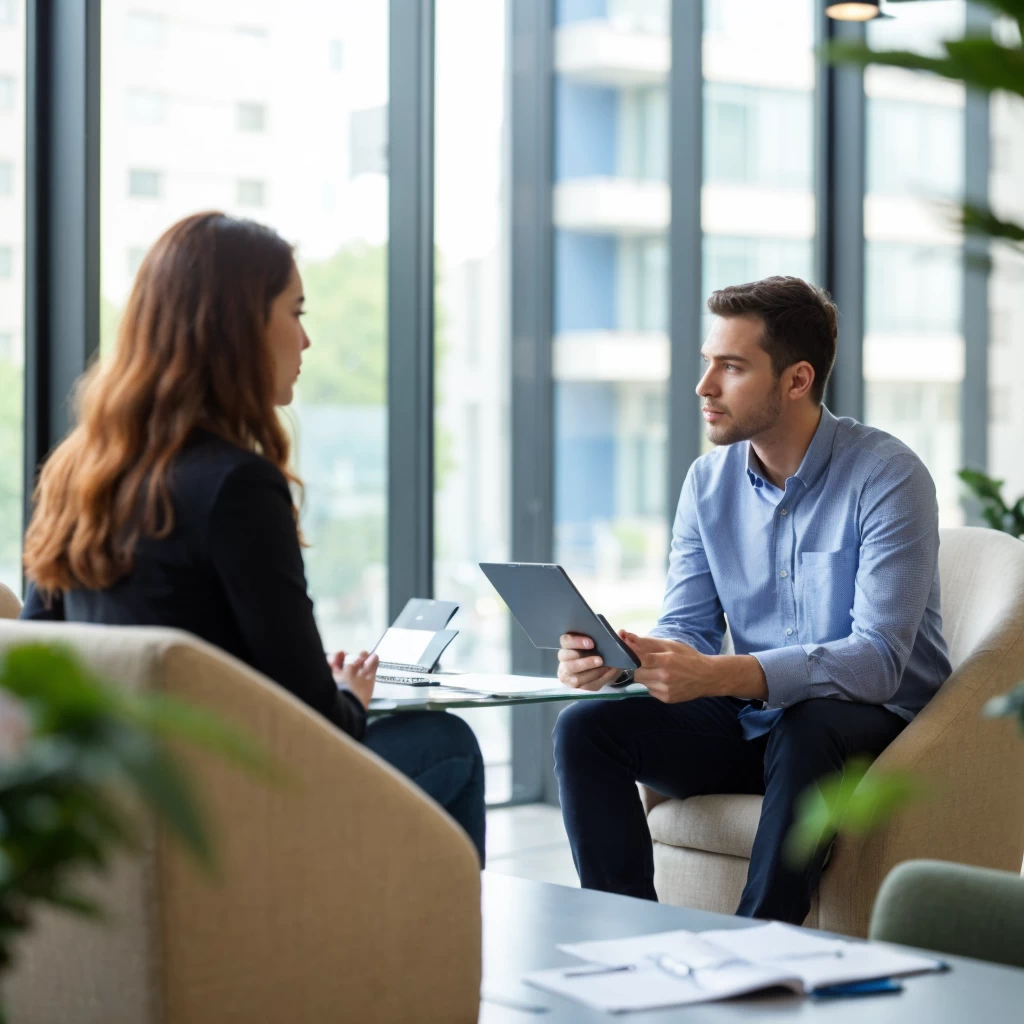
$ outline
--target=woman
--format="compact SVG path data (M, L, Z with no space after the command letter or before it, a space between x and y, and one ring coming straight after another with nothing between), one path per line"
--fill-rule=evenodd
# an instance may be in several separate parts
M79 392L79 423L49 458L40 476L23 557L29 586L22 618L184 628L250 664L404 772L449 811L484 855L483 764L475 736L462 720L444 713L404 714L366 722L377 666L376 656L337 654L327 663L307 592L295 508L290 490L289 443L274 407L289 405L309 340L302 326L303 288L290 246L269 228L213 212L190 216L171 227L149 251L140 269L121 322L114 354L85 375Z

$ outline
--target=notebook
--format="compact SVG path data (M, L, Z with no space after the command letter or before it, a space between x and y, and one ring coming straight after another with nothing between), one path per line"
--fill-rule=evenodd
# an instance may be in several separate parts
M583 965L532 972L523 978L528 984L562 995L608 1013L663 1008L726 999L773 987L783 987L800 994L808 994L841 984L942 970L946 965L934 958L875 943L849 941L774 922L749 928L694 932L682 930L623 939L563 945L558 948L587 962Z

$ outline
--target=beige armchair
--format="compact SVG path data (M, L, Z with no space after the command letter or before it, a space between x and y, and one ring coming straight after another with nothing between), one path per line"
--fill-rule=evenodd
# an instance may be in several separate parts
M965 528L942 531L940 549L943 626L954 672L930 703L877 760L871 771L905 770L924 778L934 789L933 797L904 809L891 823L862 839L841 838L836 844L805 924L851 935L866 936L875 895L890 868L907 859L930 858L1020 872L1024 849L1024 746L1012 722L981 720L980 709L990 697L1007 690L1024 677L1024 543L990 529ZM708 795L677 801L643 789L654 848L656 890L663 903L734 913L745 881L762 798L743 795Z
M397 772L260 675L190 635L171 630L0 622L0 652L19 641L40 640L67 643L104 675L132 688L153 687L217 713L256 740L286 776L277 784L253 777L213 756L184 751L185 764L199 785L219 853L219 877L210 878L156 828L146 834L142 855L124 858L93 886L111 921L97 924L54 912L40 912L6 989L11 1019L23 1024L215 1024L437 1021L448 1023L477 1021L481 965L480 874L476 852L467 837L439 807Z
M0 582L0 619L17 619L20 613L22 605L20 600L14 592L4 584Z

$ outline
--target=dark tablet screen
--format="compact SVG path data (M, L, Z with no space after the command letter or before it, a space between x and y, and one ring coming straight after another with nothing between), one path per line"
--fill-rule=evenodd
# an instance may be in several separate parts
M566 633L577 633L591 637L606 666L627 669L637 668L640 663L635 654L624 644L604 618L592 611L560 565L533 563L480 563L481 569L501 596L536 648L555 649L560 648L560 636Z

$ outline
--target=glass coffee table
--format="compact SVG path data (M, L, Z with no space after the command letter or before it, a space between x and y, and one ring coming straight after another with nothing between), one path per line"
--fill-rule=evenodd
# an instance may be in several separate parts
M424 686L418 686L381 682L376 685L368 712L369 716L422 710L441 711L452 708L481 708L524 705L577 700L619 700L648 694L646 688L638 683L623 687L606 687L599 691L576 690L559 684L555 678L500 675L494 675L494 692L485 692L479 689L468 690L459 688L460 673L445 674L443 684ZM481 680L480 674L474 674L474 680Z

